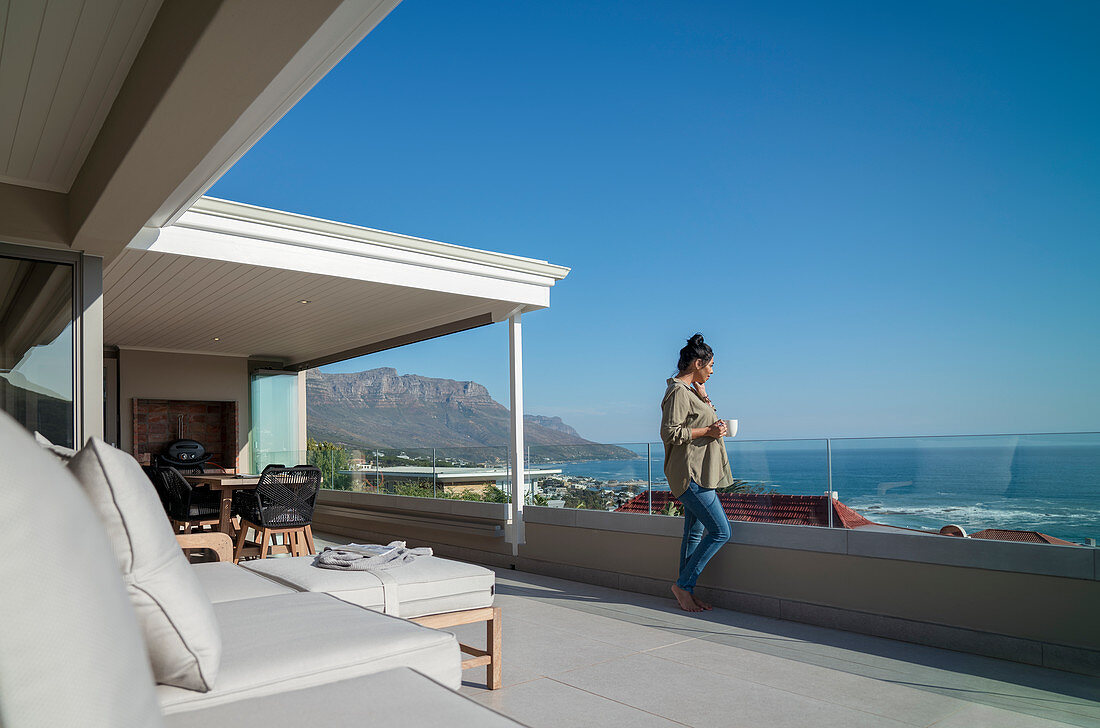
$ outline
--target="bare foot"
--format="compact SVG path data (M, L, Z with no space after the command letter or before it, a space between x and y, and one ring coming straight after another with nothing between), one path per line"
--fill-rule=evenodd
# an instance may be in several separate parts
M692 593L691 596L696 605L705 611L713 610L713 606L709 603L699 598Z
M703 608L698 605L690 593L673 583L671 590L681 609L690 612L701 612Z

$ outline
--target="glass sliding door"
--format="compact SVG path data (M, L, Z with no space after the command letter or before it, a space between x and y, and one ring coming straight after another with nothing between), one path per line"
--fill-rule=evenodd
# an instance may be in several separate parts
M74 401L75 364L74 321L74 265L0 255L0 408L15 418L29 430L40 432L55 444L73 447L75 418Z
M299 418L298 375L293 373L277 372L259 370L251 374L251 455L252 469L257 473L270 462L290 466L304 462L304 453L299 453Z

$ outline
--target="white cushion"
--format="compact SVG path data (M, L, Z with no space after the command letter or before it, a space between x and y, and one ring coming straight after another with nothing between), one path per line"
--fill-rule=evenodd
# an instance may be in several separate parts
M315 686L399 667L410 667L455 690L461 684L461 659L456 638L452 634L356 607L324 594L298 593L219 603L213 606L221 627L225 647L217 685L205 694L160 684L156 689L164 714ZM362 718L369 723L369 711Z
M433 614L492 606L494 598L495 572L481 566L430 556L425 556L386 571L393 583L386 589L394 589L400 617L411 618ZM241 566L287 585L304 591L328 593L350 603L378 611L384 610L385 597L381 580L371 572L325 569L313 565L314 557L274 558L242 562Z
M206 597L177 541L155 490L135 459L97 438L92 438L67 466L82 484L106 529L143 632L154 676L157 682L200 691L211 690L217 675L221 652L221 638L210 600Z
M298 591L234 564L226 562L212 562L192 565L193 572L210 601L215 604L222 602L293 593Z
M32 436L5 413L0 412L0 510L5 517L0 533L0 582L4 587L0 603L0 722L7 728L78 726L85 728L142 728L162 725L151 674L137 620L117 568L116 559L96 515L77 482L53 457L35 444Z
M404 728L520 728L520 724L438 684L409 668L398 668L366 676L304 689L294 690L166 716L168 728L203 726L256 726L296 724L329 728L364 728L368 726L389 726Z

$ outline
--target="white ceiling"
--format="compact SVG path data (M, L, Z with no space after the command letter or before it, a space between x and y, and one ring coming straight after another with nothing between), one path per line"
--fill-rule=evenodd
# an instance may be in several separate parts
M278 358L290 363L310 360L491 312L501 302L488 299L393 285L179 255L128 249L109 265L104 277L104 343L121 347Z
M93 144L160 7L159 0L0 0L0 99L5 100L0 106L0 182L68 193Z

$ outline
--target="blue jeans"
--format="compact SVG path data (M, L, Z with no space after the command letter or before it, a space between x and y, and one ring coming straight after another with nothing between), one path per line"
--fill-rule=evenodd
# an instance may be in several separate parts
M676 584L688 592L692 592L699 574L714 555L731 537L730 523L725 515L717 494L714 489L702 488L691 480L687 491L678 498L684 509L684 529L680 557L679 574Z

